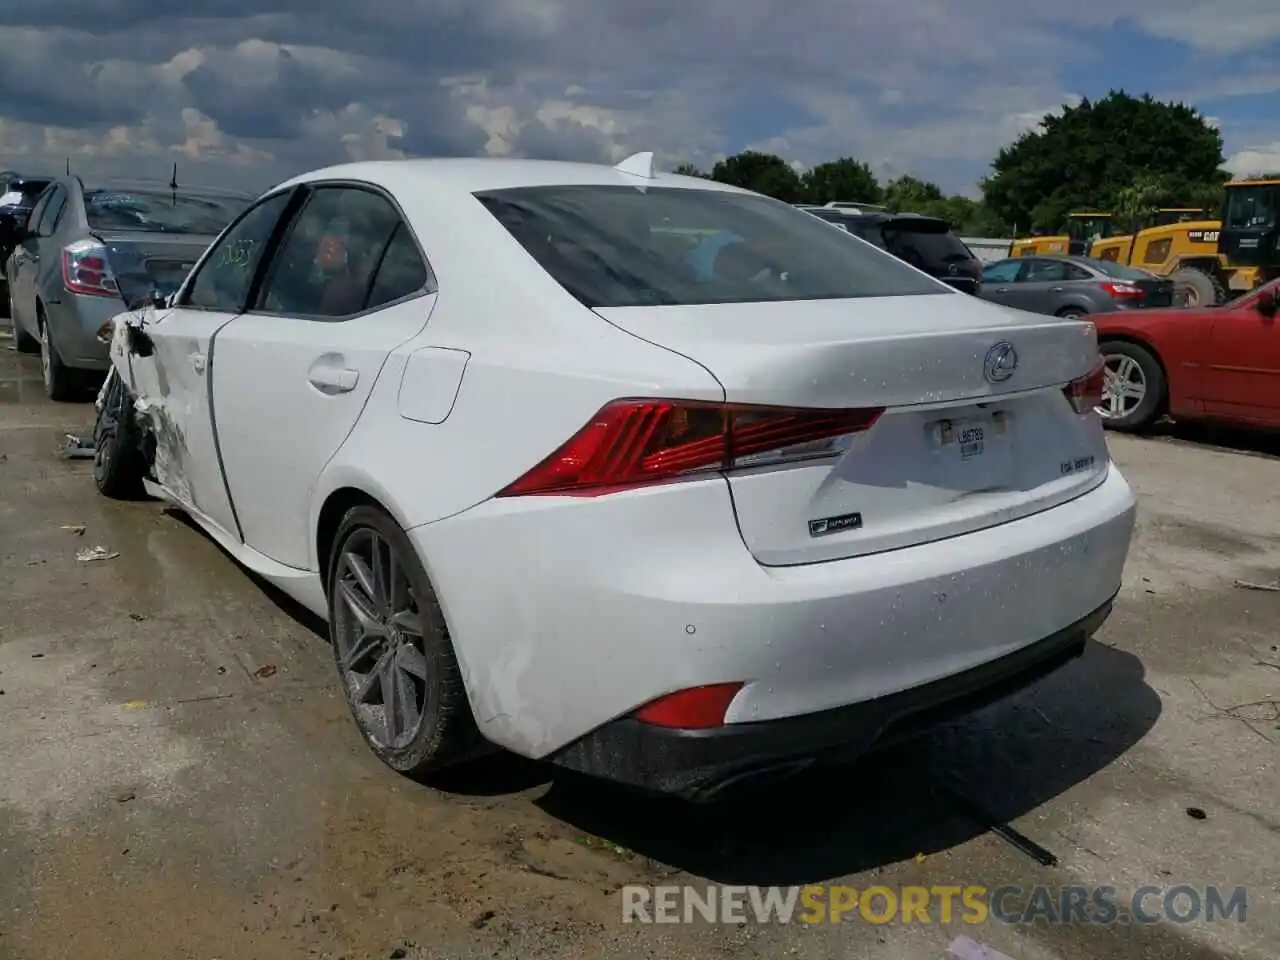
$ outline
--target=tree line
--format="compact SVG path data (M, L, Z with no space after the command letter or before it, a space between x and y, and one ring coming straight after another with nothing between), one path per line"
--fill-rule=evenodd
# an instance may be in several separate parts
M1040 125L1000 150L991 165L991 173L980 182L980 199L946 194L937 184L907 175L881 183L867 164L849 155L799 171L778 155L748 150L716 162L709 172L684 163L675 172L740 186L789 203L823 204L832 201L860 201L943 218L962 234L973 236L1008 236L1059 231L1069 213L1076 210L1107 211L1138 225L1146 214L1166 206L1207 208L1215 218L1222 202L1222 186L1232 176L1225 171L1222 134L1195 107L1114 90L1098 101L1085 100L1045 116Z

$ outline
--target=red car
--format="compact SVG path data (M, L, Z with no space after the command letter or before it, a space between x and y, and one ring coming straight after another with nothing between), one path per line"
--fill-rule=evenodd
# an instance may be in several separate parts
M1092 315L1106 369L1103 399L1098 411L1107 427L1131 431L1147 426L1165 414L1184 420L1213 420L1260 427L1280 427L1280 284L1277 279L1220 306L1147 310Z

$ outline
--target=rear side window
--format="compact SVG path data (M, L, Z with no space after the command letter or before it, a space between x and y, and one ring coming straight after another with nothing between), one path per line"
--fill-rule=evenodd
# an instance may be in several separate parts
M954 293L805 212L769 198L731 192L680 188L575 185L511 189L477 194L477 199L554 279L584 304L592 308L768 302Z
M83 195L88 226L95 231L132 231L202 235L217 235L249 205L249 200L232 197L210 196L190 192L89 190Z
M38 235L44 237L51 236L66 204L66 190L61 187L56 187L46 205L40 219L37 230Z
M273 262L256 309L283 315L337 321L422 291L429 277L413 238L393 204L375 191L342 186L323 186L313 192L294 221Z

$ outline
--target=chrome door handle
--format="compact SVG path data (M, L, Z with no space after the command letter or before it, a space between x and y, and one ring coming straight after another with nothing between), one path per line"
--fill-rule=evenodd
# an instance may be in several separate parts
M325 366L320 366L312 369L309 373L309 382L323 393L332 394L350 392L356 388L359 378L359 373L356 369Z
M1063 292L1065 288L1058 286L1060 287L1056 287L1050 288L1050 292Z

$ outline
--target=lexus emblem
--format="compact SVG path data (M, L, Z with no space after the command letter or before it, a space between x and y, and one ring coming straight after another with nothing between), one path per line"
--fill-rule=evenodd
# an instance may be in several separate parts
M958 275L958 267L954 264L950 264L948 268L949 275L954 276Z
M987 352L984 363L984 375L987 381L994 383L998 383L1011 379L1016 369L1018 361L1017 353L1012 344L1006 341L1001 341L992 346Z

